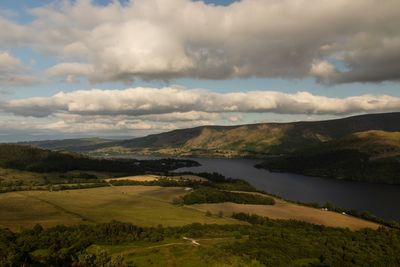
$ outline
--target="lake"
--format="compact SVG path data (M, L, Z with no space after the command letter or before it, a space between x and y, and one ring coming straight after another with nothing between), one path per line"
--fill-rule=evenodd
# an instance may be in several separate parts
M305 202L316 202L320 204L324 204L330 202L339 207L349 210L354 209L360 211L368 211L375 215L388 220L395 220L400 221L400 185L395 185L375 184L305 176L287 173L275 173L262 169L253 168L259 160L239 159L191 158L202 165L198 167L182 168L175 171L208 172L217 172L227 177L243 179L250 183L259 190L262 190L282 197L289 200ZM134 157L139 159L150 158L148 157Z

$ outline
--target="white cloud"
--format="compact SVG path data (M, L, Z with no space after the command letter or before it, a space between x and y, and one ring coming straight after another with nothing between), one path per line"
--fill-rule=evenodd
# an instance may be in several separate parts
M67 80L75 81L76 76L85 76L93 82L116 81L131 81L136 78L151 79L168 79L180 77L223 79L234 77L245 77L302 78L313 75L322 83L397 81L400 77L400 13L400 0L380 0L281 0L243 0L227 6L207 5L201 1L179 0L135 0L122 5L117 1L105 6L96 5L87 0L58 1L52 5L30 10L35 19L31 24L21 26L4 19L0 20L0 27L8 30L0 32L0 41L6 43L23 43L38 50L55 55L62 62L80 62L79 70L63 65L56 66L48 72L57 72L57 76L64 75ZM337 57L349 69L337 71L331 76L331 64L326 59ZM90 66L90 70L81 70L82 66Z
M103 90L97 89L76 91L67 93L61 92L49 97L39 97L11 100L3 105L3 110L18 115L25 116L44 117L60 113L87 116L100 116L123 115L137 117L143 116L149 120L158 121L178 120L179 117L185 116L197 120L212 119L213 113L230 113L234 112L245 113L255 113L272 112L282 114L324 114L337 115L370 112L400 111L400 98L386 95L365 95L342 98L336 98L314 95L308 92L286 93L271 91L257 91L226 93L218 93L200 89L190 90L167 87L159 89L138 87L122 90Z
M39 79L31 75L30 74L30 69L23 66L22 62L7 51L0 51L0 87L8 87L23 86L35 84L39 82Z

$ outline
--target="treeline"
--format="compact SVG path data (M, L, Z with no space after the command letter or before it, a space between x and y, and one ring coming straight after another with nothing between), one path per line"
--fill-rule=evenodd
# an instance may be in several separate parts
M297 221L273 220L254 215L241 213L233 215L233 218L250 223L252 225L208 225L194 224L178 227L140 227L127 223L113 222L104 224L71 226L59 226L45 230L37 224L33 229L15 233L5 229L0 229L0 266L109 266L109 267L130 265L134 266L134 262L128 262L121 258L111 257L105 250L92 251L93 245L123 245L146 241L157 243L166 239L180 239L184 236L194 238L212 238L229 237L225 245L213 247L213 255L220 255L221 258L233 255L244 259L248 262L255 261L266 266L276 267L285 266L344 266L348 267L363 266L368 267L385 266L389 267L400 266L400 231L383 228L372 230L351 231L347 229L326 227Z
M269 197L247 193L240 193L225 191L209 187L201 187L188 194L182 196L182 203L188 205L206 203L216 203L229 202L241 204L247 204L270 205L274 205L275 203L274 199ZM174 203L179 203L176 199Z
M306 150L279 157L270 158L255 167L264 168L272 171L285 172L289 172L312 176L327 177L332 178L381 183L400 184L400 163L396 158L375 159L371 159L369 155L356 150L347 149L339 150L334 149L328 150L325 149L320 151L317 147L313 150Z
M0 167L28 171L45 173L48 172L65 172L74 170L87 171L99 171L110 172L127 173L131 175L138 174L142 174L146 172L166 172L183 167L198 166L197 162L190 160L162 159L158 160L113 159L91 158L78 154L63 152L58 152L20 145L2 144L0 147Z
M114 186L135 186L139 185L146 186L151 186L172 187L196 187L198 184L198 182L189 180L180 180L164 178L159 178L159 179L148 181L122 180L124 179L118 180L111 180L108 182Z

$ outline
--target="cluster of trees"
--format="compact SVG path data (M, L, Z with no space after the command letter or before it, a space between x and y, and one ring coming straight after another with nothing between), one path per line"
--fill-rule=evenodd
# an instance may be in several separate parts
M317 147L312 150L304 150L279 157L272 157L257 165L258 168L264 168L273 171L282 171L302 174L306 175L342 179L381 183L400 184L400 161L394 158L371 159L369 155L358 150L346 149L320 149Z
M198 166L197 162L189 160L163 159L157 160L114 159L92 158L78 154L45 150L33 147L19 145L3 144L0 147L0 167L35 172L65 172L74 170L87 171L96 171L113 172L133 174L142 174L146 172L166 172L183 167Z
M225 191L209 187L201 187L186 195L182 196L182 203L188 205L204 203L214 203L231 202L241 204L252 204L267 205L271 205L275 204L274 199L269 197L247 193L240 193ZM178 202L174 201L176 203Z
M204 172L200 173L185 172L180 174L187 174L196 175L204 178L208 180L209 181L203 184L205 184L209 186L223 190L232 191L240 191L255 192L257 191L251 184L246 181L239 179L228 178L218 173L214 172L210 173Z
M159 242L167 238L173 238L180 239L184 236L195 238L210 238L231 237L232 242L228 242L224 245L213 248L214 254L229 255L234 255L250 261L255 260L266 266L365 266L400 266L400 231L386 228L371 230L351 231L347 229L326 227L297 221L274 220L254 215L241 213L233 215L233 218L250 223L245 225L211 225L193 224L177 227L139 227L128 223L112 222L104 224L71 226L58 226L48 229L44 229L37 224L33 229L15 233L5 229L0 229L0 266L125 266L124 260L120 257L111 257L105 250L97 249L95 245L114 245L131 244L138 241Z
M232 253L240 253L245 257L255 258L261 263L267 266L293 266L302 263L302 266L350 266L400 266L400 234L398 230L392 230L385 228L381 228L377 230L365 230L353 232L347 229L325 227L296 221L287 221L273 220L257 216L240 213L232 215L234 218L248 222L253 225L254 230L250 232L249 237L245 242L237 242L229 248Z

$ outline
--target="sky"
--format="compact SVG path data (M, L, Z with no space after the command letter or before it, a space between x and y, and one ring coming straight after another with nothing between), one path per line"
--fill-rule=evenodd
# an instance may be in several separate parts
M232 125L265 122L278 122L331 119L367 113L400 112L400 0L335 0L244 0L240 1L220 0L195 1L187 0L41 0L1 0L0 6L0 142L88 137L126 138L203 125Z

